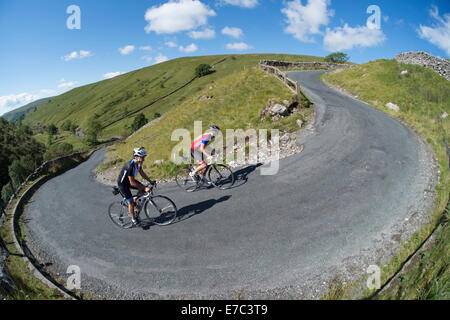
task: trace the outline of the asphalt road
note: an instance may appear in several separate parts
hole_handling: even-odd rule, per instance
[[[68,265],[80,266],[82,290],[102,298],[200,298],[249,298],[253,299],[278,298],[316,298],[327,291],[330,284],[356,279],[365,273],[369,265],[387,261],[396,251],[402,241],[427,220],[427,211],[432,207],[432,195],[426,190],[433,190],[437,174],[430,150],[410,129],[383,113],[365,104],[342,95],[322,84],[317,78],[321,72],[291,72],[291,78],[296,78],[316,105],[316,122],[298,136],[298,143],[303,143],[305,147],[302,153],[281,160],[279,172],[272,176],[260,175],[260,167],[252,166],[238,170],[236,187],[226,191],[210,189],[188,194],[178,189],[173,183],[160,186],[159,193],[173,198],[179,210],[180,220],[167,227],[152,226],[147,229],[122,230],[113,225],[107,214],[108,204],[118,198],[113,196],[109,187],[99,184],[90,177],[92,171],[104,157],[104,151],[98,151],[86,162],[43,185],[32,198],[25,212],[28,243],[34,254],[56,275],[65,280]]]

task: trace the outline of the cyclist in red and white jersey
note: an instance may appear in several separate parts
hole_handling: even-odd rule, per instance
[[[209,132],[201,135],[195,139],[191,145],[191,157],[201,164],[189,175],[193,178],[191,179],[197,180],[196,174],[207,167],[205,160],[212,158],[212,155],[208,154],[205,149],[207,145],[213,141],[221,129],[217,126],[213,125],[209,127]]]

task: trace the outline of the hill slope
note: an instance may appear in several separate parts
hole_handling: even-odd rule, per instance
[[[261,59],[276,59],[290,61],[323,61],[323,58],[307,56],[267,54],[251,54],[247,55],[227,55],[179,58],[124,74],[113,78],[77,88],[54,98],[36,111],[27,114],[26,121],[37,122],[46,125],[53,123],[60,127],[65,120],[70,120],[82,128],[86,128],[89,118],[96,117],[104,128],[103,134],[122,134],[127,135],[131,133],[129,127],[133,119],[134,112],[146,106],[142,111],[148,119],[152,119],[155,113],[162,114],[205,87],[210,83],[233,73],[256,65]],[[203,63],[213,65],[215,72],[205,77],[195,79],[191,84],[184,86],[194,78],[194,71],[197,66]],[[165,99],[160,99],[180,88],[184,87]]]

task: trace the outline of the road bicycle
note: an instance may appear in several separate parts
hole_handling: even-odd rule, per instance
[[[176,174],[176,182],[179,187],[184,190],[188,192],[192,192],[196,190],[204,184],[208,185],[210,184],[218,188],[223,190],[228,189],[234,184],[235,178],[233,173],[229,166],[222,164],[217,164],[211,161],[211,162],[207,164],[206,168],[202,170],[200,175],[196,174],[195,179],[189,175],[194,171],[195,167],[190,163],[189,169],[187,168],[180,169]],[[189,161],[190,159],[182,157],[185,162]]]
[[[147,184],[146,187],[152,187],[151,192],[139,193],[133,196],[138,196],[135,207],[135,217],[138,218],[143,209],[148,220],[144,221],[149,224],[153,223],[157,225],[163,226],[171,224],[177,218],[177,209],[175,203],[168,197],[160,195],[154,195],[153,191],[156,187],[156,185]],[[130,228],[134,226],[128,211],[128,203],[122,194],[123,200],[119,201],[115,201],[109,205],[108,214],[114,224],[124,229]],[[113,189],[113,194],[116,195],[121,194],[119,189],[116,185]]]

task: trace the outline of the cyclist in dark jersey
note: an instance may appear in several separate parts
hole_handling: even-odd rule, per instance
[[[144,148],[135,148],[133,152],[134,158],[123,166],[118,177],[117,182],[118,187],[121,193],[124,197],[128,203],[128,208],[130,216],[132,220],[133,224],[137,225],[140,222],[135,218],[134,211],[135,205],[135,201],[138,197],[133,197],[130,189],[137,189],[141,192],[150,192],[151,188],[145,186],[134,178],[140,173],[142,177],[148,181],[152,184],[156,182],[151,180],[145,173],[142,168],[142,164],[146,157],[147,153]]]

